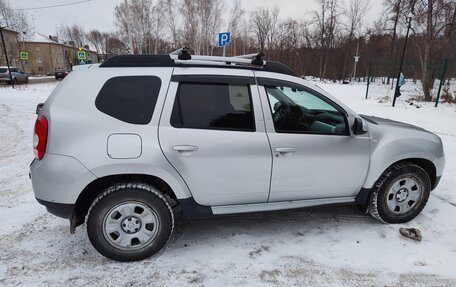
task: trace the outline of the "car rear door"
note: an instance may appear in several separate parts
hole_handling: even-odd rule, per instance
[[[162,150],[165,156],[186,182],[196,202],[209,206],[267,202],[272,164],[272,154],[265,130],[264,119],[257,87],[251,70],[216,69],[219,75],[213,75],[215,69],[189,68],[176,68],[169,87],[159,126],[159,139]]]
[[[320,93],[305,86],[282,80],[267,78],[261,78],[263,72],[256,72],[264,111],[268,136],[271,144],[273,155],[273,169],[271,181],[270,202],[278,201],[335,198],[353,198],[361,188],[368,169],[370,158],[370,141],[368,135],[352,135],[349,128],[347,115],[343,109]]]

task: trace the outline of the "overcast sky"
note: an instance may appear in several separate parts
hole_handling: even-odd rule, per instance
[[[34,19],[34,24],[37,31],[46,34],[55,34],[56,25],[79,24],[87,30],[97,29],[103,31],[115,31],[113,13],[114,7],[124,0],[90,0],[92,1],[68,6],[44,9],[27,10],[30,20]],[[280,9],[280,18],[292,17],[295,18],[302,16],[308,11],[317,8],[314,0],[241,0],[244,8],[247,10],[252,10],[256,7],[261,5],[270,7],[277,5]],[[82,0],[16,0],[9,1],[11,6],[16,9],[49,6],[81,1]],[[368,19],[377,19],[382,8],[380,0],[371,0],[370,9],[368,15]],[[229,9],[230,0],[225,0],[226,4],[226,9]]]

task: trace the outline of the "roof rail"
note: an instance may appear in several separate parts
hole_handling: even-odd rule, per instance
[[[278,62],[262,60],[263,53],[254,54],[250,55],[246,55],[239,57],[200,56],[191,55],[187,52],[182,52],[181,50],[173,52],[173,55],[123,55],[111,57],[105,61],[99,66],[100,68],[117,67],[169,67],[184,66],[203,67],[226,68],[248,69],[272,72],[297,76],[289,67]],[[249,57],[253,55],[253,59]],[[180,53],[177,55],[174,53]]]
[[[252,64],[253,60],[244,58],[232,57],[210,56],[197,56],[193,55],[190,59],[186,60],[181,60],[179,55],[170,55],[170,58],[174,60],[174,63],[183,64],[192,64],[193,61],[197,61],[200,63],[198,64],[203,63],[210,64],[216,62],[214,63],[219,63],[229,65],[239,64],[248,65],[254,65],[256,64]],[[261,66],[259,65],[264,66],[267,62],[263,61],[255,65]]]

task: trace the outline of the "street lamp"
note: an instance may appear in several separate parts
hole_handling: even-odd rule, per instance
[[[399,84],[402,72],[403,62],[404,60],[407,43],[410,29],[411,29],[411,22],[414,15],[414,8],[416,0],[411,0],[411,10],[407,17],[408,17],[408,23],[406,36],[403,50],[398,74],[396,81],[396,86],[393,99],[393,105],[392,103],[393,108],[395,106],[396,98],[400,96],[400,88]]]

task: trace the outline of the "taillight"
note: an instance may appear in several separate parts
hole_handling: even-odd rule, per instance
[[[47,119],[43,116],[38,116],[38,117],[35,123],[33,139],[33,148],[35,156],[38,160],[41,160],[44,156],[46,150],[47,140],[48,128],[48,124]]]

